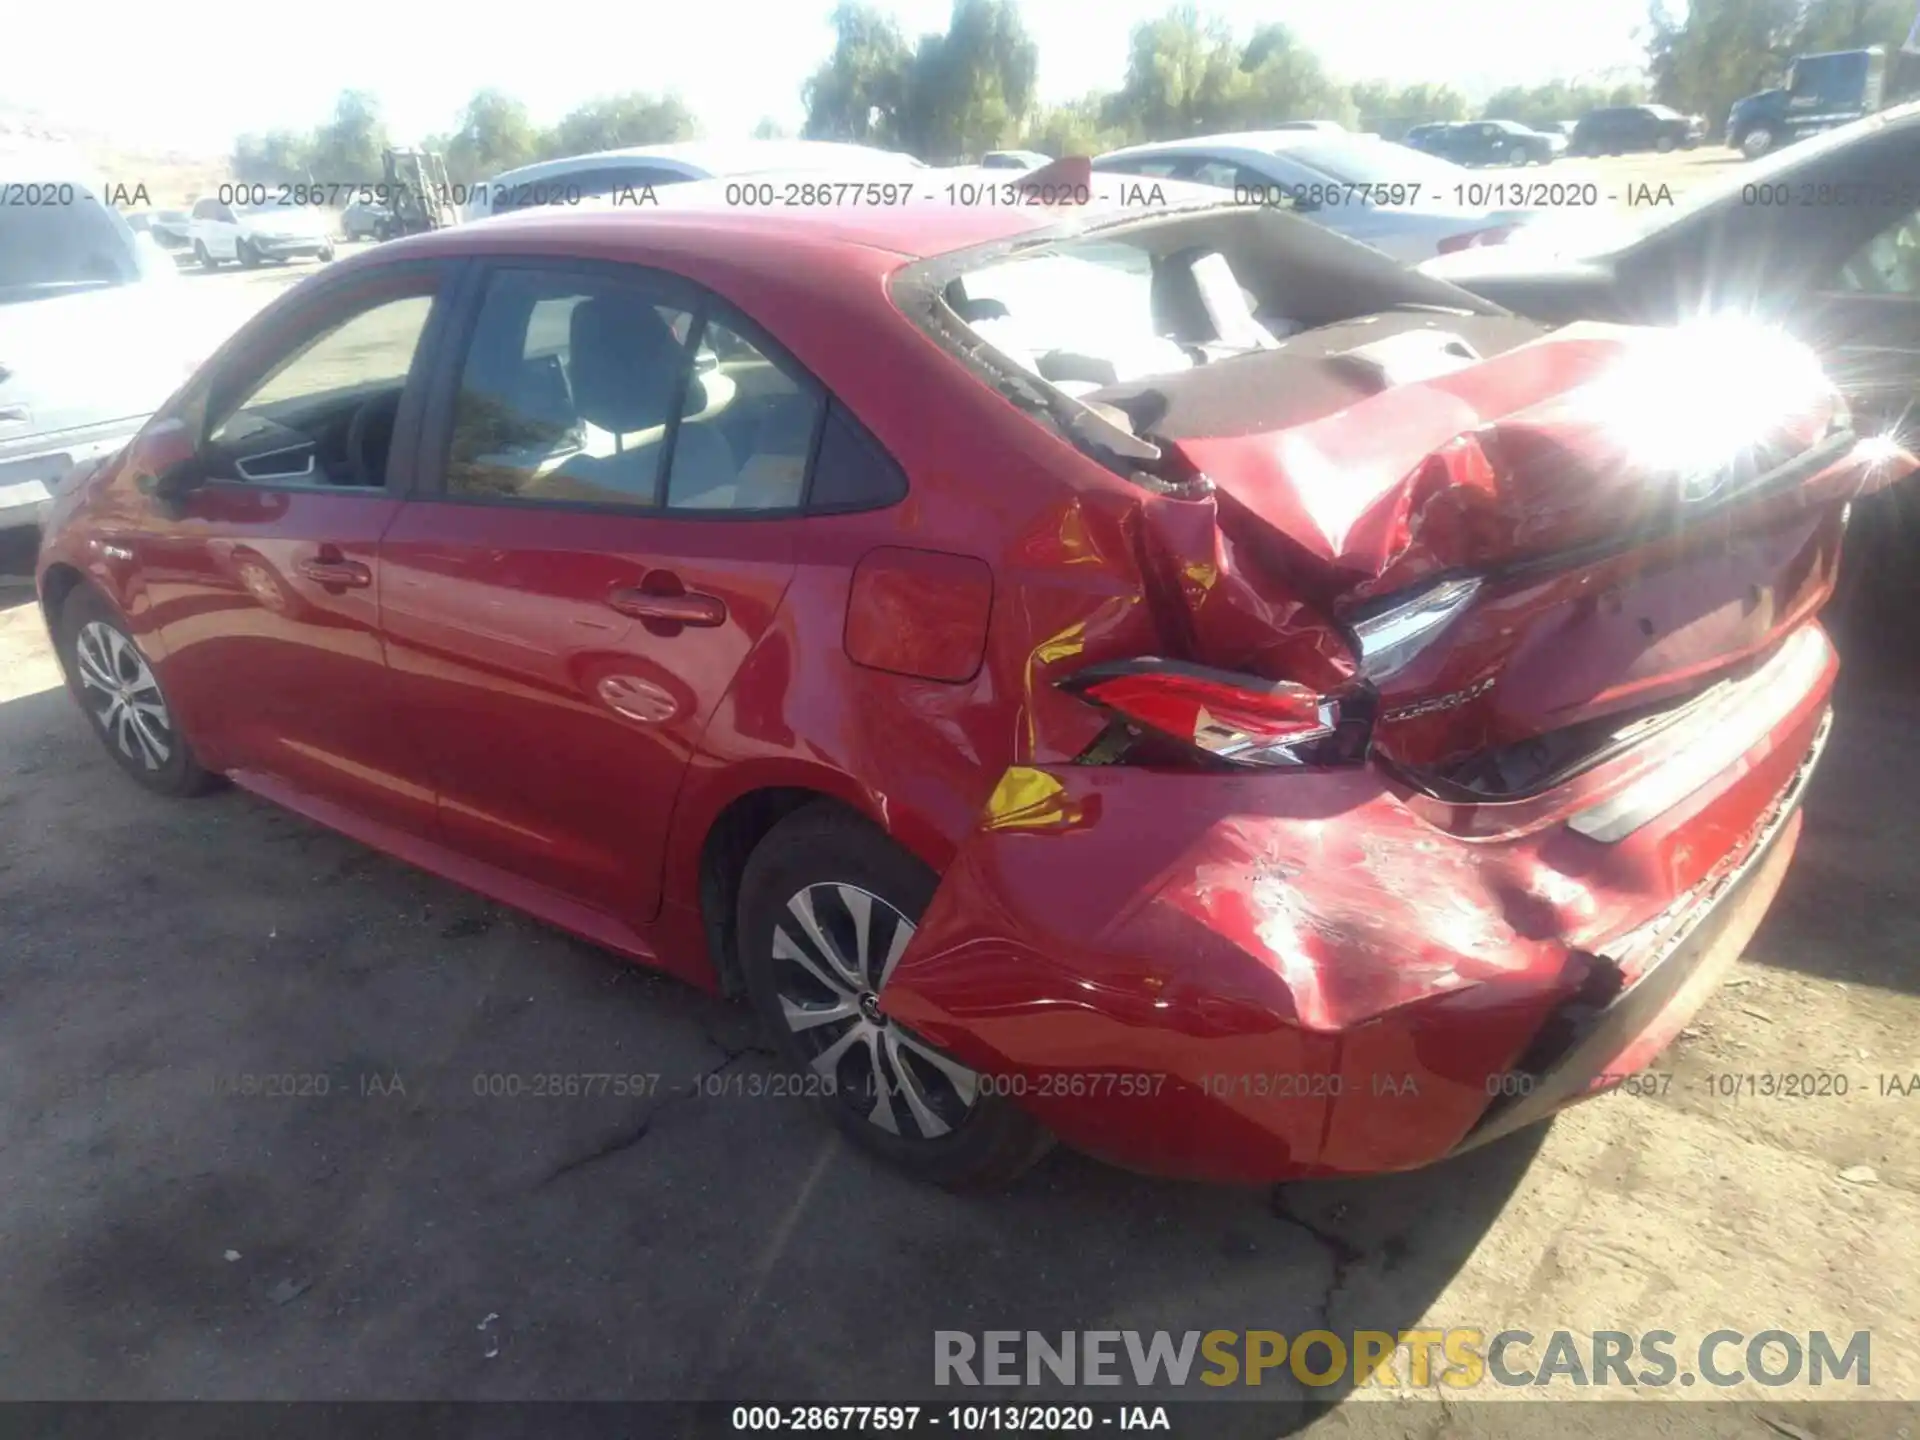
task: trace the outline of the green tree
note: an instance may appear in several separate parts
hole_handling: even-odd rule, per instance
[[[383,154],[389,142],[376,97],[368,92],[349,88],[339,95],[332,117],[315,131],[311,144],[314,178],[324,183],[362,184],[378,181],[383,174]]]
[[[1075,155],[1094,156],[1135,142],[1145,137],[1108,123],[1105,117],[1107,95],[1096,93],[1062,105],[1041,107],[1034,112],[1019,140],[1018,147],[1037,151],[1056,158]]]
[[[484,89],[472,96],[464,110],[457,130],[449,140],[445,151],[450,178],[463,183],[482,181],[536,159],[542,140],[523,103],[496,89]]]
[[[1904,41],[1915,18],[1913,0],[1812,0],[1802,15],[1794,46],[1795,53],[1813,53],[1881,45],[1894,53]]]
[[[277,184],[300,182],[320,178],[314,170],[311,138],[283,129],[260,135],[242,135],[238,139],[229,165],[236,180],[247,183]]]
[[[1245,56],[1228,27],[1217,18],[1203,17],[1189,4],[1135,26],[1131,34],[1127,70],[1122,87],[1108,99],[1106,123],[1152,139],[1184,137],[1232,127],[1240,114],[1251,85],[1242,64]]]
[[[1351,104],[1361,127],[1395,140],[1416,124],[1467,119],[1472,109],[1462,94],[1445,85],[1425,84],[1398,86],[1376,81],[1355,83],[1351,88]]]
[[[764,117],[756,124],[751,136],[757,140],[778,140],[791,138],[786,127],[771,117]]]
[[[1237,104],[1230,108],[1230,119],[1234,128],[1261,129],[1283,120],[1324,119],[1351,125],[1359,117],[1348,86],[1331,79],[1316,54],[1301,43],[1285,25],[1274,23],[1261,26],[1253,34],[1241,55],[1240,68],[1247,79]]]
[[[947,32],[922,36],[908,71],[902,137],[907,148],[926,159],[955,159],[1003,146],[1015,137],[1032,106],[1038,58],[1037,48],[1027,35],[1014,0],[955,0]]]
[[[1777,76],[1796,46],[1804,11],[1797,0],[1690,0],[1684,18],[1675,18],[1661,0],[1656,0],[1650,15],[1649,64],[1653,95],[1662,102],[1705,117],[1711,130],[1718,130],[1734,100],[1764,87]]]
[[[592,100],[570,112],[541,142],[541,151],[548,157],[558,158],[632,146],[662,144],[693,138],[698,131],[693,115],[676,95],[658,97],[638,91]]]
[[[1609,87],[1590,83],[1576,83],[1558,79],[1538,85],[1505,87],[1491,95],[1481,111],[1485,118],[1511,120],[1537,127],[1559,120],[1577,120],[1591,110],[1608,106],[1641,103],[1647,98],[1644,83],[1630,82]]]
[[[896,24],[869,5],[843,2],[830,17],[836,37],[832,55],[802,86],[807,115],[802,134],[809,138],[884,145],[899,144],[901,114],[904,104],[909,52]]]

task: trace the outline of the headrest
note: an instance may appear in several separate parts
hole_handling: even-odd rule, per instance
[[[691,357],[654,306],[639,296],[621,293],[583,298],[571,310],[569,373],[576,411],[581,418],[602,429],[624,434],[668,423],[679,380]],[[691,390],[699,381],[691,381],[687,407],[696,413],[704,407],[704,390]]]

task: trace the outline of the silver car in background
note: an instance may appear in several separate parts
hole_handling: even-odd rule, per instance
[[[125,444],[221,337],[210,329],[219,312],[193,306],[175,262],[146,234],[136,234],[121,215],[98,199],[103,189],[94,177],[13,155],[0,157],[0,184],[6,184],[10,203],[0,207],[0,529],[37,524],[59,481],[77,466],[112,453]]]
[[[863,178],[927,169],[923,162],[907,154],[847,143],[797,140],[742,140],[734,141],[697,141],[613,150],[540,162],[508,171],[470,189],[461,216],[469,221],[542,205],[572,205],[599,197],[696,180],[776,173],[842,172]]]
[[[1525,209],[1496,209],[1477,202],[1500,189],[1466,168],[1384,139],[1317,129],[1285,129],[1224,134],[1133,146],[1101,156],[1092,161],[1094,172],[1192,181],[1232,191],[1244,203],[1283,203],[1329,229],[1375,248],[1408,265],[1459,249],[1497,243],[1534,216]]]

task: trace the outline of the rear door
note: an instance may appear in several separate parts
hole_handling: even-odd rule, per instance
[[[743,660],[770,624],[794,571],[794,530],[825,401],[821,388],[748,323],[683,281],[631,266],[501,263],[478,276],[450,362],[438,382],[423,443],[424,492],[411,500],[384,539],[385,628],[402,714],[434,761],[443,836],[466,855],[635,924],[655,913],[666,825],[691,753]]]

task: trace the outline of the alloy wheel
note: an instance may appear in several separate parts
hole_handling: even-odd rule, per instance
[[[109,739],[129,759],[139,762],[148,771],[159,771],[173,753],[174,733],[164,697],[144,657],[123,632],[97,619],[82,626],[75,644],[75,666],[88,709]]]
[[[783,1019],[828,1091],[882,1131],[909,1139],[935,1139],[952,1133],[966,1120],[980,1094],[977,1074],[936,1050],[880,1011],[878,997],[914,934],[914,923],[884,899],[850,883],[817,883],[792,895],[771,936],[776,990]]]

